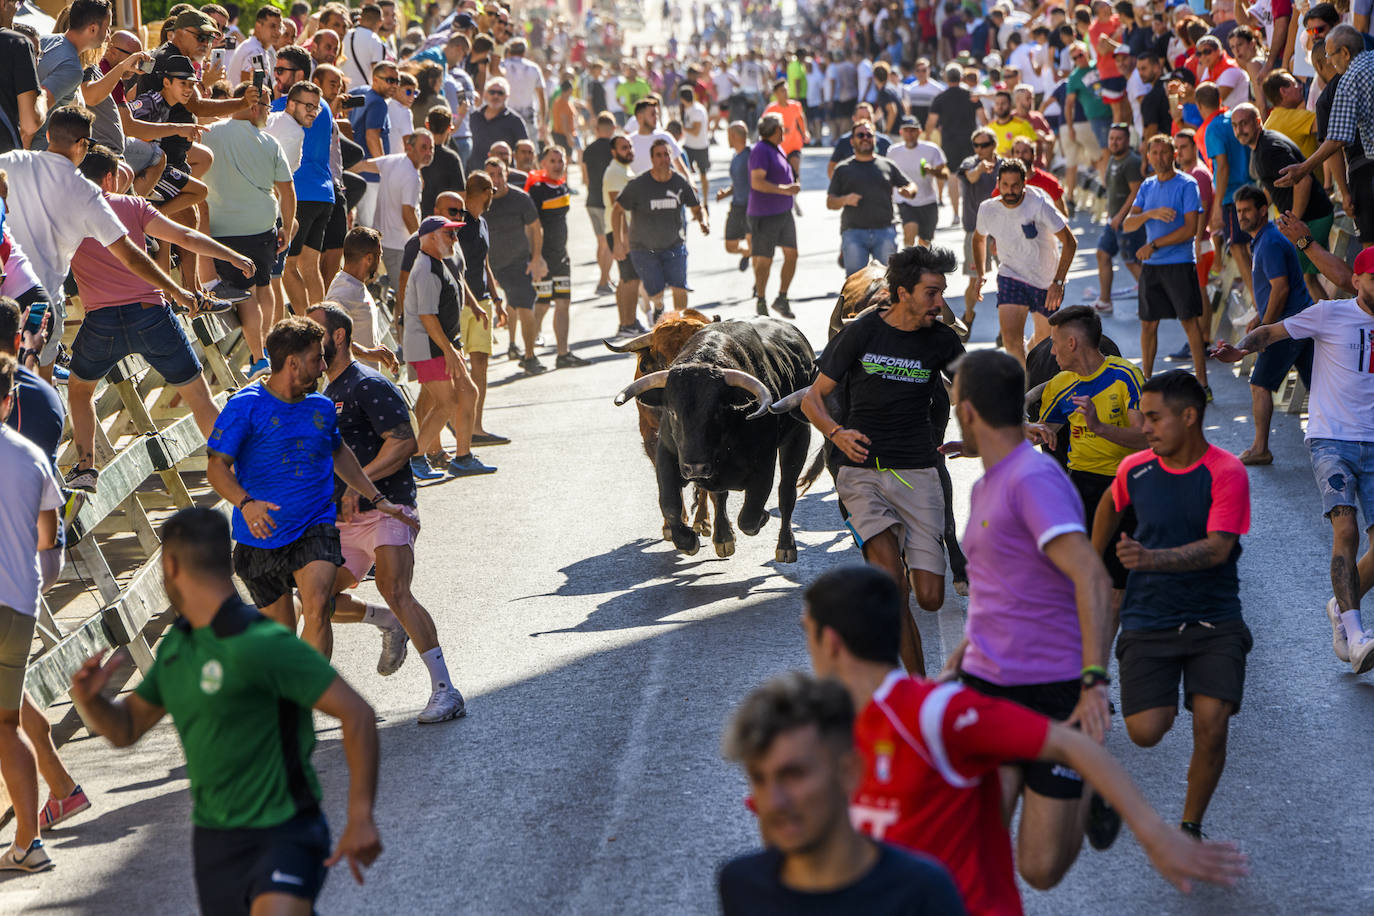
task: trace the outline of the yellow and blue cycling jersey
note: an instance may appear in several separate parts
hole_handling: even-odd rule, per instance
[[[1070,469],[1104,475],[1113,475],[1121,461],[1134,451],[1090,432],[1083,417],[1076,412],[1075,397],[1090,397],[1095,405],[1099,419],[1105,424],[1126,428],[1132,425],[1127,411],[1138,408],[1144,379],[1137,366],[1120,357],[1107,356],[1097,371],[1086,377],[1070,371],[1062,371],[1047,383],[1041,402],[1041,421],[1050,424],[1066,424],[1070,431],[1068,462]]]

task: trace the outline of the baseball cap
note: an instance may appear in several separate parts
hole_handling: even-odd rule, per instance
[[[1374,247],[1363,249],[1356,258],[1353,265],[1353,270],[1354,274],[1363,274],[1374,273]]]
[[[919,123],[915,117],[911,116],[905,116],[899,120],[899,128],[915,128],[919,129]]]
[[[177,54],[164,57],[155,68],[155,72],[162,76],[187,79],[194,79],[196,75],[192,62],[186,56]]]
[[[198,10],[186,10],[178,15],[173,25],[174,29],[192,29],[203,33],[206,32],[219,34],[220,30],[215,20],[205,13]]]
[[[454,28],[459,29],[474,29],[478,27],[475,18],[469,13],[465,12],[459,14],[455,19],[454,24]]]
[[[421,237],[439,230],[454,229],[465,227],[465,222],[452,221],[440,216],[431,216],[424,219],[419,225],[417,235]]]
[[[1185,67],[1181,67],[1169,73],[1167,79],[1175,79],[1195,86],[1197,83],[1197,77],[1193,72]]]

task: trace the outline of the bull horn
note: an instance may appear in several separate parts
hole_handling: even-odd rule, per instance
[[[769,406],[769,412],[779,415],[786,414],[799,407],[803,400],[810,391],[810,385],[792,393]]]
[[[749,373],[739,370],[727,369],[723,372],[725,381],[728,385],[746,390],[760,401],[760,406],[753,412],[748,415],[746,419],[756,419],[767,414],[773,401],[771,391],[758,379]]]
[[[608,339],[603,340],[604,345],[612,352],[621,353],[646,349],[651,346],[652,332],[648,332],[618,344]]]
[[[619,406],[651,389],[666,387],[668,375],[668,370],[660,370],[640,377],[616,395],[614,399],[614,405]]]

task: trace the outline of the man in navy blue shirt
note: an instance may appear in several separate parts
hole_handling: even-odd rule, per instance
[[[362,96],[364,105],[347,110],[353,132],[353,141],[364,147],[366,158],[373,159],[391,153],[388,99],[394,96],[399,85],[399,74],[394,62],[383,60],[374,64],[371,87],[359,87],[350,91],[350,95]],[[358,223],[373,226],[380,175],[365,172],[362,177],[368,182],[367,191],[358,206]]]
[[[1262,325],[1270,325],[1296,314],[1311,306],[1313,301],[1306,285],[1297,250],[1268,218],[1268,200],[1263,191],[1253,185],[1246,185],[1235,191],[1234,202],[1240,228],[1251,236],[1251,255],[1257,314],[1247,327],[1247,334]],[[1304,384],[1310,390],[1313,355],[1313,340],[1288,338],[1274,343],[1258,355],[1250,377],[1250,386],[1255,429],[1253,443],[1238,456],[1245,465],[1269,465],[1274,460],[1268,442],[1273,409],[1273,392],[1277,390],[1295,365]]]
[[[311,58],[301,47],[288,46],[278,53],[275,67],[276,97],[269,108],[273,112],[285,112],[295,118],[304,131],[300,162],[293,174],[296,202],[297,231],[288,250],[283,279],[289,302],[314,303],[324,300],[325,287],[321,267],[326,232],[334,210],[335,195],[331,162],[331,149],[336,128],[330,106],[322,101],[320,87],[310,80]]]
[[[726,220],[724,238],[727,253],[740,255],[739,268],[742,273],[749,268],[752,251],[747,207],[751,185],[749,163],[751,147],[748,141],[748,128],[743,121],[736,121],[729,124],[727,133],[728,141],[733,153],[729,168],[731,182],[729,186],[720,188],[715,195],[717,201],[727,198],[731,201]]]

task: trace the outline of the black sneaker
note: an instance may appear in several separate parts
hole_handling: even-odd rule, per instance
[[[547,371],[547,367],[543,365],[537,357],[530,357],[519,361],[519,367],[528,375],[536,375]]]
[[[745,255],[740,258],[738,266],[739,272],[744,272],[748,270],[750,262],[750,256]]]
[[[1185,342],[1181,349],[1164,357],[1168,361],[1191,361],[1192,356],[1189,344]]]
[[[584,367],[590,365],[590,361],[580,357],[570,351],[569,353],[558,354],[555,360],[555,366],[559,369]]]
[[[1110,848],[1120,832],[1122,821],[1120,814],[1113,809],[1101,795],[1093,791],[1091,798],[1085,833],[1090,844],[1094,849],[1101,851]]]
[[[756,300],[756,313],[760,316],[768,316],[768,307],[766,298],[762,296],[758,296]]]
[[[520,350],[512,343],[507,352],[507,356],[509,360],[523,362],[523,357]]]
[[[788,296],[784,293],[779,293],[775,299],[772,306],[773,310],[786,319],[795,319],[794,313],[790,310]]]
[[[95,468],[88,468],[82,469],[73,467],[64,478],[64,486],[70,490],[77,490],[92,494],[96,493],[99,473]]]
[[[1201,840],[1205,839],[1205,835],[1202,830],[1200,823],[1184,821],[1180,823],[1180,830],[1196,839]]]

